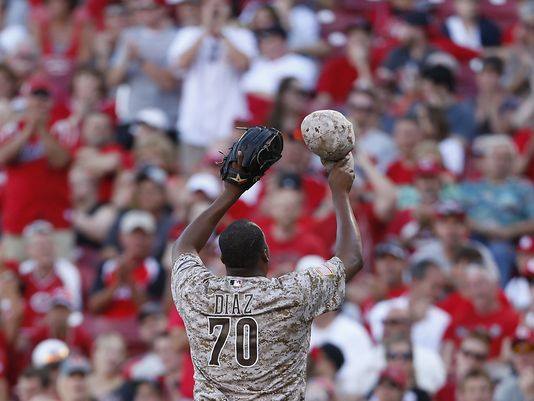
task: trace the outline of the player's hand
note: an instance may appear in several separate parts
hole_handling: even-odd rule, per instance
[[[224,185],[224,189],[226,193],[227,192],[240,195],[245,192],[245,189],[239,185],[227,181],[223,181]],[[237,162],[232,162],[231,167],[239,171],[242,171],[242,167],[244,155],[243,155],[242,151],[238,151]]]
[[[354,168],[354,159],[352,153],[349,153],[345,158],[329,166],[327,165],[326,167],[329,172],[328,177],[329,186],[333,192],[337,192],[342,191],[348,193],[350,192],[355,177]]]

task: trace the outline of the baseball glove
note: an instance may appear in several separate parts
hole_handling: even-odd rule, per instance
[[[258,181],[273,164],[281,158],[283,146],[283,140],[282,135],[277,129],[260,126],[255,126],[246,130],[244,134],[233,144],[228,153],[224,158],[221,164],[220,172],[222,180],[239,186],[244,189],[248,189]]]

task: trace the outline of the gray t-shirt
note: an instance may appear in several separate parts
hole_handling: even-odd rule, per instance
[[[511,377],[504,380],[497,386],[494,396],[494,401],[531,401],[526,399],[523,395],[519,385],[517,377]]]
[[[304,400],[306,364],[310,337],[311,324],[314,317],[327,311],[338,309],[343,301],[345,288],[345,271],[341,260],[334,257],[320,266],[301,272],[295,272],[276,278],[254,277],[216,277],[204,266],[197,254],[181,254],[174,263],[172,271],[172,292],[175,304],[185,323],[195,370],[195,400],[240,400],[283,401]]]
[[[178,87],[173,90],[163,90],[147,75],[143,72],[140,63],[131,63],[128,70],[124,89],[119,97],[122,104],[117,106],[121,112],[120,118],[125,122],[132,122],[140,110],[147,108],[159,108],[167,114],[172,124],[176,121],[177,113],[177,105],[179,101],[179,94]],[[155,64],[160,67],[168,67],[167,58],[167,51],[176,34],[176,30],[171,28],[156,30],[141,26],[135,26],[122,32],[115,52],[111,61],[112,67],[120,64],[127,55],[127,44],[132,43],[137,47],[141,58]]]

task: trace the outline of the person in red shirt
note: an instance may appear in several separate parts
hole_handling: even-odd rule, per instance
[[[454,316],[452,321],[445,334],[446,346],[450,351],[451,345],[459,345],[461,341],[471,330],[482,330],[486,332],[491,337],[489,357],[493,359],[500,357],[503,341],[513,335],[519,323],[519,315],[508,302],[499,295],[498,279],[495,273],[481,265],[471,264],[466,269],[466,290],[467,298],[473,307],[463,308],[458,315]]]
[[[417,162],[415,149],[417,144],[422,141],[423,137],[422,132],[416,120],[406,117],[398,120],[395,125],[393,132],[393,136],[400,156],[387,169],[386,174],[396,185],[409,185],[413,184],[414,180]]]
[[[303,226],[303,197],[298,176],[287,175],[279,184],[280,186],[267,195],[269,218],[264,225],[266,238],[270,251],[271,275],[280,275],[294,270],[296,264],[301,257],[308,255],[317,255],[327,258],[330,254],[321,238],[313,234]]]
[[[7,177],[4,191],[3,224],[6,258],[20,260],[24,257],[21,235],[24,228],[34,220],[41,219],[49,221],[58,231],[57,236],[62,238],[59,253],[63,255],[69,253],[73,235],[67,230],[70,226],[66,213],[70,206],[70,200],[68,186],[68,168],[73,148],[76,144],[76,138],[50,130],[53,122],[52,109],[53,105],[50,95],[50,87],[46,81],[38,77],[34,77],[24,85],[22,90],[26,103],[26,109],[21,119],[7,124],[0,131],[0,162],[4,167]]]
[[[408,289],[404,282],[403,276],[406,272],[407,266],[407,254],[405,250],[400,244],[393,241],[389,241],[377,245],[375,249],[375,269],[376,275],[381,285],[385,291],[385,299],[390,299],[400,296],[405,293]]]
[[[101,314],[109,318],[124,318],[136,316],[140,306],[150,299],[156,300],[162,297],[165,285],[165,273],[159,262],[150,256],[156,225],[154,218],[149,213],[138,210],[131,210],[124,215],[120,224],[120,242],[122,250],[118,257],[106,260],[101,266],[89,300],[89,308],[92,313]]]
[[[317,85],[318,98],[315,100],[322,106],[327,106],[333,104],[343,104],[346,100],[352,88],[358,83],[365,84],[366,87],[373,82],[373,71],[377,66],[377,60],[371,48],[372,30],[371,24],[367,20],[359,19],[348,27],[345,31],[347,39],[345,50],[343,54],[326,61],[320,74]]]
[[[51,309],[53,299],[60,294],[65,297],[72,303],[73,309],[81,310],[81,279],[77,267],[67,260],[56,257],[55,245],[53,239],[53,228],[51,224],[45,221],[35,221],[24,230],[27,251],[29,258],[20,264],[18,271],[23,290],[23,296],[26,306],[22,326],[31,333]]]

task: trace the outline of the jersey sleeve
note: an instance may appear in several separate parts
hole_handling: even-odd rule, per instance
[[[179,306],[182,298],[181,294],[186,293],[195,293],[195,288],[212,275],[204,265],[197,253],[183,253],[178,256],[173,264],[171,276],[172,288],[172,293],[175,304]]]
[[[304,318],[310,320],[323,313],[339,309],[343,302],[345,294],[345,269],[342,261],[335,256],[320,266],[311,268],[297,274],[297,278],[301,287],[303,295]]]

